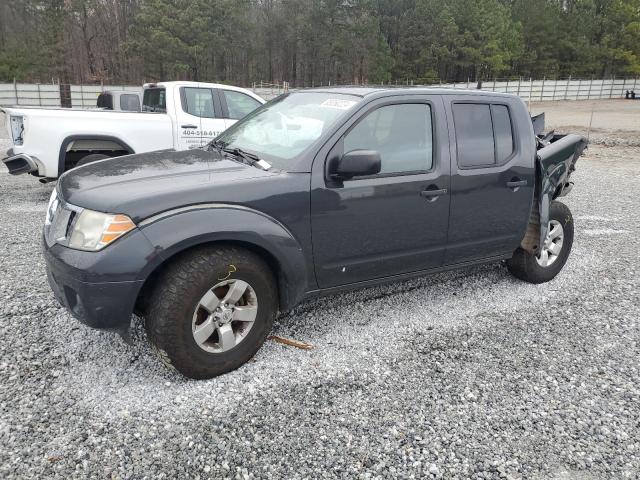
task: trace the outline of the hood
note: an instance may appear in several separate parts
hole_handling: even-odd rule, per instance
[[[108,213],[123,213],[137,221],[160,212],[186,205],[224,200],[221,192],[232,186],[262,178],[273,176],[274,174],[224,157],[219,152],[196,149],[185,151],[161,151],[131,155],[102,160],[73,169],[61,176],[58,183],[58,191],[63,200],[76,206]]]

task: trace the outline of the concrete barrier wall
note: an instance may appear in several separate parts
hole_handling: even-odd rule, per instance
[[[482,83],[482,90],[512,94],[517,95],[527,101],[581,100],[600,99],[624,98],[626,90],[633,90],[640,96],[640,78],[614,79],[587,79],[535,80],[522,78],[522,79],[498,81],[486,81]],[[423,85],[417,85],[412,83],[394,82],[384,85],[397,86],[407,85],[412,86],[435,87],[458,89],[477,89],[477,82],[467,81],[469,82],[442,83]],[[270,99],[285,91],[281,85],[271,85],[267,87],[256,84],[254,91],[266,99]]]
[[[17,83],[15,84],[0,84],[0,105],[8,106],[13,105],[30,106],[56,107],[60,106],[60,92],[59,85],[55,84],[48,84],[44,85],[36,84],[25,84]]]
[[[0,84],[0,106],[24,106],[57,107],[61,107],[60,92],[60,86],[57,84]],[[96,107],[97,97],[104,90],[123,90],[140,91],[142,86],[130,86],[114,85],[106,86],[94,85],[70,85],[70,91],[72,108],[89,108]]]
[[[607,99],[616,98],[624,98],[626,90],[633,90],[640,96],[640,79],[636,78],[629,79],[594,79],[536,80],[524,79],[508,81],[487,81],[482,83],[482,90],[513,94],[519,96],[525,100],[538,101],[569,100]],[[445,88],[475,89],[478,85],[474,82],[463,82],[451,84],[440,84]]]
[[[640,78],[628,79],[594,79],[532,80],[524,79],[504,81],[487,81],[482,84],[483,90],[515,94],[526,100],[537,101],[572,100],[623,98],[627,90],[634,90],[640,96]],[[14,105],[27,106],[60,107],[60,86],[56,84],[11,84],[0,84],[0,106],[9,106]],[[104,89],[119,90],[140,90],[140,86],[130,86],[70,85],[72,108],[90,108],[96,106],[97,97]],[[254,86],[253,91],[268,101],[287,90],[280,85],[266,86]],[[426,86],[460,89],[476,89],[477,83],[471,82],[425,85]]]

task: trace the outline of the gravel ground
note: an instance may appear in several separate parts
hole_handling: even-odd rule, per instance
[[[638,320],[640,316],[640,147],[595,145],[580,162],[574,176],[576,187],[566,200],[575,215],[576,237],[572,254],[563,272],[552,282],[537,286],[516,281],[501,265],[489,265],[310,302],[279,318],[274,333],[314,344],[309,352],[268,341],[253,361],[237,371],[211,381],[189,382],[162,367],[148,348],[138,321],[131,346],[118,336],[82,327],[55,303],[46,283],[40,248],[40,230],[51,185],[43,186],[30,177],[11,177],[0,169],[1,304],[0,311],[0,478],[453,478],[582,479],[640,478],[640,356]]]

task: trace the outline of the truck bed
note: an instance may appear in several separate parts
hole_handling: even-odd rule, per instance
[[[535,252],[546,236],[549,221],[548,217],[549,207],[554,199],[568,194],[572,188],[574,183],[570,181],[571,174],[576,168],[576,162],[587,147],[587,139],[580,135],[574,134],[557,134],[553,131],[546,134],[542,133],[544,129],[544,113],[532,118],[533,127],[536,138],[536,202],[534,202],[526,234],[521,246],[527,251]]]

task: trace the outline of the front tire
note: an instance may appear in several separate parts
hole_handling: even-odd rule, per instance
[[[515,251],[511,259],[506,262],[509,270],[515,277],[528,282],[537,284],[550,281],[560,272],[567,260],[571,250],[574,236],[574,228],[572,214],[567,206],[557,201],[553,201],[550,206],[549,217],[549,223],[545,240],[538,254],[534,255],[520,248]]]
[[[262,345],[271,329],[278,307],[276,281],[274,275],[264,261],[257,255],[249,251],[234,247],[203,247],[187,252],[171,264],[161,276],[150,299],[146,320],[146,326],[149,339],[162,360],[189,378],[198,379],[211,378],[236,369],[253,357]]]

